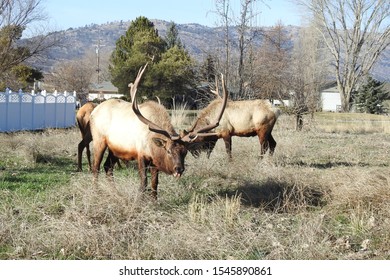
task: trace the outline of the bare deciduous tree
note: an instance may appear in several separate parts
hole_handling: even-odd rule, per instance
[[[296,0],[297,3],[304,6],[309,11],[311,18],[315,23],[318,30],[322,35],[326,44],[332,55],[332,64],[338,87],[340,92],[343,111],[350,111],[352,93],[361,78],[369,73],[375,63],[381,54],[390,45],[390,1],[386,0]]]
[[[323,41],[317,32],[310,26],[306,27],[301,27],[298,38],[295,40],[290,67],[289,87],[292,92],[291,95],[291,105],[290,109],[296,117],[296,126],[297,130],[301,130],[303,126],[303,114],[308,113],[313,113],[318,109],[320,98],[320,90],[324,85],[329,74],[329,61],[326,55],[328,52],[324,51],[325,47]]]
[[[257,0],[242,0],[241,3],[241,8],[240,21],[238,25],[239,46],[238,69],[238,75],[239,85],[238,89],[239,95],[243,95],[243,89],[245,80],[244,73],[244,60],[246,55],[246,51],[248,46],[251,42],[251,37],[248,33],[251,26],[251,20],[253,16],[251,4]]]
[[[224,44],[225,48],[224,53],[224,64],[223,68],[224,68],[222,72],[224,73],[226,81],[229,81],[230,75],[229,71],[230,57],[230,25],[232,20],[230,16],[230,0],[216,0],[215,3],[216,10],[215,13],[220,17],[222,28],[223,26],[224,40]]]
[[[216,13],[220,18],[221,25],[224,36],[224,50],[220,53],[223,53],[225,57],[219,56],[222,63],[222,72],[224,72],[230,88],[232,88],[233,99],[243,99],[248,97],[252,93],[251,88],[252,76],[251,59],[253,59],[250,52],[254,37],[259,33],[253,32],[252,20],[256,17],[257,13],[253,5],[260,0],[239,0],[240,5],[239,16],[235,16],[231,8],[229,0],[216,0]],[[248,95],[245,91],[246,87],[250,89]],[[229,26],[233,23],[234,27]],[[236,30],[236,33],[231,32]],[[237,48],[232,47],[237,45]]]
[[[258,97],[271,100],[283,100],[288,98],[289,86],[289,76],[290,54],[289,55],[290,47],[290,38],[286,32],[283,24],[279,21],[276,25],[267,30],[263,30],[263,43],[257,57],[255,62],[256,66],[255,74],[256,76],[254,86],[258,95]]]
[[[52,46],[58,44],[58,40],[52,36],[44,35],[43,29],[42,31],[27,40],[21,41],[22,36],[27,27],[34,23],[43,22],[47,19],[41,8],[41,0],[0,0],[0,72],[3,73],[10,70],[14,66],[19,64],[33,57],[37,57]]]
[[[88,92],[89,87],[92,78],[95,71],[95,67],[92,60],[85,59],[82,61],[66,61],[58,62],[54,67],[53,71],[50,75],[46,75],[45,80],[46,83],[50,84],[60,91],[75,91],[79,93],[84,93]]]
[[[258,93],[258,97],[273,100],[279,100],[287,108],[289,113],[295,115],[296,119],[296,126],[297,130],[302,129],[303,123],[303,115],[309,112],[313,112],[318,108],[319,94],[320,89],[327,77],[326,66],[328,62],[324,56],[323,45],[323,41],[314,33],[312,28],[301,28],[298,38],[295,38],[293,49],[291,46],[291,38],[282,22],[280,20],[276,25],[269,29],[263,31],[264,40],[255,63],[257,68],[255,72],[256,78],[254,84]],[[289,100],[290,104],[286,104],[284,100]]]

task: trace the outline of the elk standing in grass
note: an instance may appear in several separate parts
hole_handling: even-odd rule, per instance
[[[78,146],[78,171],[82,171],[82,154],[84,149],[86,148],[86,151],[89,167],[91,171],[91,155],[89,145],[92,140],[92,137],[90,127],[90,116],[92,112],[97,105],[97,104],[91,102],[87,102],[79,109],[76,115],[76,119],[81,133],[82,139],[79,143]]]
[[[217,126],[225,108],[227,99],[226,91],[224,94],[224,102],[220,103],[219,113],[216,113],[216,118],[209,124],[195,129],[190,133],[182,137],[177,134],[172,126],[168,112],[163,106],[153,101],[148,101],[138,106],[136,95],[138,84],[146,67],[146,64],[139,72],[135,81],[131,88],[132,103],[126,102],[122,100],[109,100],[97,106],[94,110],[91,116],[91,128],[93,140],[94,156],[93,172],[96,179],[105,150],[109,148],[109,155],[104,165],[104,169],[108,175],[112,175],[112,170],[113,166],[119,159],[126,160],[137,160],[138,164],[141,181],[141,190],[144,191],[147,185],[147,171],[149,168],[151,176],[152,197],[157,198],[158,175],[159,171],[172,175],[176,177],[180,177],[184,171],[184,160],[187,153],[187,148],[194,139],[211,135],[207,132],[213,129]]]
[[[280,110],[276,108],[267,100],[255,100],[229,101],[227,102],[226,108],[220,122],[219,126],[215,129],[216,135],[203,137],[198,137],[194,142],[198,145],[193,145],[190,151],[194,156],[198,156],[200,151],[206,150],[208,158],[209,157],[218,139],[221,138],[224,140],[226,151],[230,160],[232,157],[232,136],[247,137],[258,136],[260,144],[260,155],[263,156],[269,148],[272,155],[276,146],[276,142],[271,133],[277,119],[280,114]],[[198,117],[194,124],[188,131],[184,131],[184,134],[189,133],[210,122],[215,116],[222,100],[219,98],[212,102],[205,108],[199,112]]]

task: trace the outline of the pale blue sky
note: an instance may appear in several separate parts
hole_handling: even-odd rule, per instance
[[[137,17],[142,15],[150,19],[159,19],[169,21],[173,21],[178,24],[189,23],[197,23],[212,27],[216,26],[217,17],[213,11],[215,11],[215,0],[96,0],[92,1],[82,0],[42,0],[42,6],[46,12],[50,19],[51,24],[55,30],[63,30],[71,27],[75,28],[84,26],[93,23],[100,24],[120,20],[133,20]],[[301,17],[297,7],[289,0],[264,0],[258,2],[255,6],[259,13],[256,20],[257,24],[261,26],[272,26],[280,19],[284,25],[300,25],[301,21]],[[239,16],[239,0],[230,0],[235,15]]]

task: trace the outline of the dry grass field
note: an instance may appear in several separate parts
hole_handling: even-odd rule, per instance
[[[80,140],[78,129],[56,130],[0,134],[0,259],[288,259],[313,260],[338,259],[390,259],[390,118],[364,115],[318,114],[313,121],[307,119],[303,132],[295,132],[293,118],[282,114],[276,125],[273,134],[278,143],[274,156],[259,157],[259,144],[257,138],[233,138],[233,161],[228,162],[222,141],[218,142],[209,160],[203,155],[195,160],[189,153],[186,159],[186,171],[179,180],[161,173],[157,203],[138,192],[139,179],[135,164],[115,171],[114,185],[101,174],[98,185],[93,184],[91,174],[87,171],[75,173],[77,144]],[[88,170],[84,156],[84,169]]]

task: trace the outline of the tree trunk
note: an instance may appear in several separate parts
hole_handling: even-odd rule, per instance
[[[342,85],[339,85],[338,88],[340,94],[341,104],[341,112],[350,112],[351,104],[350,102],[351,98],[351,90],[349,90],[345,87],[342,87]]]
[[[303,127],[303,114],[299,112],[297,112],[296,115],[296,129],[297,131],[301,131]]]

